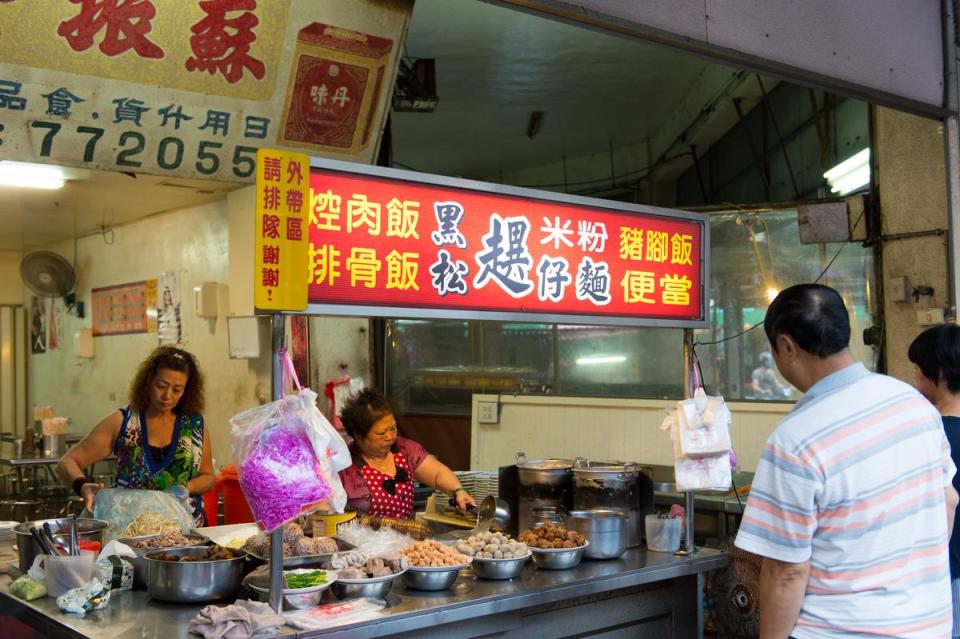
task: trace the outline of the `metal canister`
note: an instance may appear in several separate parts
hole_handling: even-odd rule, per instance
[[[591,510],[602,509],[619,511],[628,517],[627,526],[627,547],[636,547],[642,543],[642,526],[640,497],[638,487],[638,476],[640,472],[638,465],[632,462],[606,461],[589,461],[578,457],[572,469],[573,479],[573,509],[578,510]]]
[[[557,507],[547,506],[542,507],[534,507],[531,512],[532,527],[538,527],[545,524],[550,523],[563,525],[564,521],[563,517]]]
[[[572,499],[572,476],[570,472],[574,461],[566,459],[546,459],[542,460],[519,461],[517,465],[519,487],[518,492],[518,527],[521,532],[533,526],[532,512],[534,508],[549,507],[570,510]]]

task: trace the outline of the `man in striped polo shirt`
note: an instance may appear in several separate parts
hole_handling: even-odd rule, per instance
[[[952,623],[948,554],[949,533],[958,498],[951,481],[956,471],[937,411],[912,387],[891,377],[871,373],[849,352],[850,321],[841,296],[829,287],[807,283],[783,290],[769,307],[763,323],[779,373],[805,395],[772,434],[764,448],[736,541],[738,548],[763,556],[760,589],[760,638],[949,637]]]

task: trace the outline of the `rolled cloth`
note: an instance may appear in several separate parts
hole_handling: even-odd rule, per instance
[[[284,625],[286,619],[274,613],[271,607],[265,603],[242,600],[237,600],[235,604],[224,606],[210,605],[203,608],[196,617],[188,622],[188,631],[208,639],[246,639],[257,633],[272,634],[275,630]]]

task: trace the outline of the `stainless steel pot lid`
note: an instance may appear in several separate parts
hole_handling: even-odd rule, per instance
[[[606,473],[624,473],[635,474],[639,472],[639,465],[635,462],[603,461],[598,461],[576,460],[572,469],[575,474]]]

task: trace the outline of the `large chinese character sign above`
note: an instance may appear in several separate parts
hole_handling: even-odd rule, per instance
[[[708,229],[704,215],[504,187],[418,174],[315,160],[311,173],[308,292],[311,313],[408,317],[454,317],[632,325],[703,326],[705,315]]]

